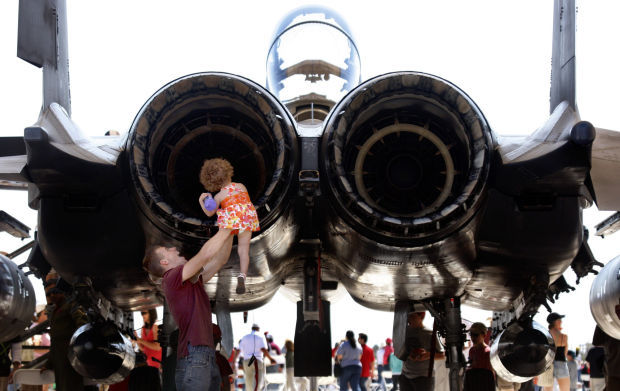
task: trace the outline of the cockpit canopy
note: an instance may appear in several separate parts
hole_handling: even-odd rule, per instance
[[[300,8],[289,13],[279,25],[269,50],[267,61],[267,88],[283,102],[287,103],[298,98],[308,98],[313,95],[318,99],[336,102],[361,82],[360,67],[360,57],[355,43],[348,27],[340,15],[323,7],[314,6]]]

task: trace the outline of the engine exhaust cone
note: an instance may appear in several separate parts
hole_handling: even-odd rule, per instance
[[[31,325],[33,315],[35,311],[36,298],[34,290],[30,281],[20,269],[8,258],[0,254],[0,341],[7,341],[17,336]]]
[[[83,376],[104,384],[113,384],[121,381],[127,377],[135,365],[135,353],[128,338],[123,335],[114,324],[108,322],[87,323],[76,330],[71,338],[69,350],[69,359],[74,369]]]
[[[510,382],[516,382],[523,383],[544,372],[553,363],[556,348],[551,334],[542,325],[533,322],[515,322],[508,326],[494,341],[491,347],[491,363],[498,376]]]

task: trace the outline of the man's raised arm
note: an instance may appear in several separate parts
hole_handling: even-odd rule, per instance
[[[230,234],[230,230],[220,230],[202,246],[201,250],[184,265],[182,273],[182,280],[185,281],[199,274],[208,262],[209,264],[211,260],[220,250],[228,239],[232,245],[232,235]],[[220,259],[221,266],[220,264],[210,277],[212,277],[223,264]],[[210,269],[216,266],[217,265],[211,265]]]

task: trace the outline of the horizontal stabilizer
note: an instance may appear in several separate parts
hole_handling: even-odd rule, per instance
[[[26,238],[30,237],[29,232],[30,228],[5,212],[0,210],[0,232],[4,231],[15,237],[20,238]]]
[[[27,178],[22,174],[27,161],[27,155],[18,155],[16,156],[8,156],[0,157],[0,189],[7,189],[12,190],[17,189],[21,189],[25,190],[27,186]]]
[[[110,165],[114,165],[120,153],[121,147],[119,143],[123,139],[116,137],[109,137],[92,138],[85,135],[71,119],[66,112],[60,105],[53,103],[43,112],[36,125],[45,130],[51,144],[58,149],[77,158],[94,163]]]
[[[0,189],[16,190],[15,189],[23,190],[27,189],[27,178],[21,173],[25,166],[27,158],[26,153],[26,149],[23,137],[0,137]]]
[[[599,210],[605,210],[616,211],[620,210],[620,181],[618,180],[620,171],[620,132],[597,128],[596,135],[592,148],[592,167],[590,173],[594,189],[597,206]]]

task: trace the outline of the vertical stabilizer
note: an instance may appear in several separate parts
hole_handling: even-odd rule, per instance
[[[51,103],[56,102],[64,108],[70,116],[71,112],[68,56],[66,5],[65,0],[20,0],[19,7],[17,56],[22,59],[38,67],[43,68],[43,105],[42,110],[48,107]]]
[[[550,112],[553,112],[557,105],[563,101],[567,101],[571,107],[577,111],[576,103],[575,80],[575,41],[576,13],[575,0],[556,0],[554,6],[553,42],[552,53],[552,64],[550,98]]]

